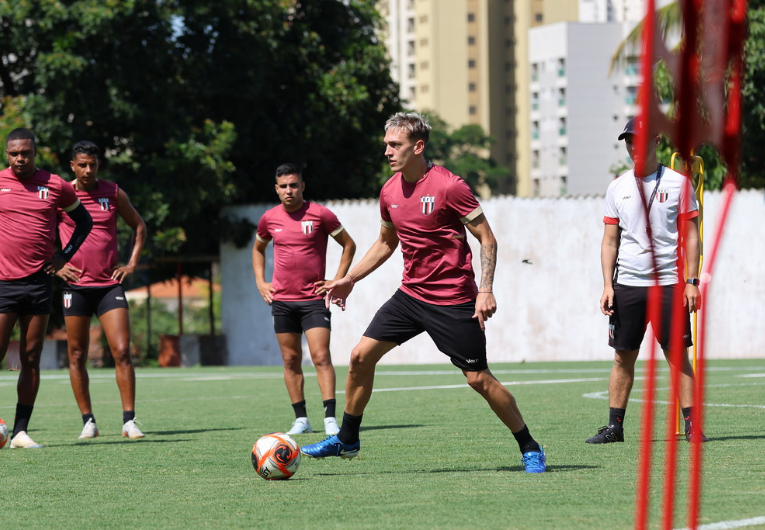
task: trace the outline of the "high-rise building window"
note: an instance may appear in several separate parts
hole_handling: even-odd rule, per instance
[[[536,13],[535,16],[535,21],[538,22],[542,22],[543,20],[543,14],[541,13]]]
[[[476,90],[476,84],[474,83],[469,83],[468,88],[469,91],[471,92],[475,92]]]
[[[474,45],[476,44],[476,40],[475,37],[471,36],[469,36],[467,40],[468,41],[468,45]]]
[[[471,59],[471,60],[468,61],[468,68],[472,68],[471,69],[476,67],[476,61]]]
[[[415,22],[414,18],[411,18],[407,19],[407,32],[412,34],[415,30]]]
[[[469,109],[469,114],[472,115],[476,115],[477,113],[477,108],[474,106],[470,106]]]
[[[468,13],[467,16],[467,21],[470,22],[474,22],[475,20],[475,15],[472,13]]]

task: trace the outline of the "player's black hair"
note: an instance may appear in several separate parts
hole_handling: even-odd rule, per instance
[[[74,160],[77,154],[83,154],[100,158],[100,151],[98,147],[95,143],[88,141],[80,141],[75,144],[72,149],[71,154],[71,160]]]
[[[16,128],[9,133],[6,139],[6,147],[9,142],[16,140],[31,140],[33,145],[36,146],[36,142],[34,134],[32,131],[26,128]]]
[[[276,170],[275,177],[276,178],[286,175],[290,175],[294,174],[297,175],[299,180],[302,181],[302,171],[300,165],[293,163],[289,162],[280,165]]]

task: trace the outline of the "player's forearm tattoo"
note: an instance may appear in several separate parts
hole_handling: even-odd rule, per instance
[[[482,291],[491,291],[493,288],[493,281],[496,264],[497,246],[496,242],[492,244],[482,244],[480,253],[481,263],[481,280],[479,290]]]

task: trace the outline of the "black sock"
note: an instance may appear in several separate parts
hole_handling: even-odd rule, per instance
[[[541,449],[538,443],[534,440],[530,434],[528,427],[525,424],[522,430],[512,433],[518,443],[520,449],[522,454],[532,451],[540,451]]]
[[[89,420],[93,420],[94,424],[95,423],[95,419],[93,414],[91,413],[87,413],[89,414],[83,414],[82,417],[83,423],[84,425],[88,423]]]
[[[623,425],[624,417],[626,413],[626,409],[622,409],[610,407],[609,412],[609,427],[614,427],[620,430],[623,430]]]
[[[133,411],[123,411],[122,416],[123,414],[123,424],[133,420],[135,419],[135,412]]]
[[[28,425],[33,411],[34,405],[25,405],[17,403],[12,437],[15,437],[19,432],[28,430]]]
[[[359,441],[359,436],[360,426],[363,415],[354,416],[344,412],[341,428],[337,436],[343,444],[352,444]]]
[[[306,406],[306,401],[304,400],[299,402],[291,404],[295,413],[295,418],[307,417]]]
[[[685,431],[689,430],[691,424],[693,419],[692,416],[692,407],[687,407],[681,409],[685,424]]]
[[[325,417],[336,417],[336,399],[330,399],[328,400],[324,400],[323,402]]]

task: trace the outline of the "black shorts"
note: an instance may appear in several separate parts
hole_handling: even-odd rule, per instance
[[[63,308],[64,316],[83,316],[90,317],[95,313],[98,318],[107,312],[119,308],[130,309],[122,284],[101,287],[86,287],[67,285],[62,289]]]
[[[614,314],[609,317],[609,346],[621,351],[627,351],[639,349],[645,334],[648,321],[648,295],[650,287],[627,286],[616,284],[614,288]],[[673,300],[673,290],[675,286],[660,286],[662,299],[661,322],[651,322],[654,333],[663,349],[668,350],[671,344],[672,310],[676,309],[683,312],[683,342],[686,348],[692,346],[690,315],[684,307]]]
[[[475,312],[475,301],[445,306],[431,304],[420,301],[398,290],[378,311],[363,336],[379,341],[393,342],[400,345],[423,332],[427,332],[441,352],[449,356],[452,363],[458,368],[469,371],[482,371],[488,368],[486,352],[486,337],[477,319],[472,318]]]
[[[13,313],[20,315],[50,315],[53,287],[53,281],[51,276],[41,270],[29,276],[20,279],[4,281],[0,280],[0,314]]]
[[[310,329],[320,327],[326,328],[331,330],[331,314],[330,310],[326,308],[324,300],[319,300],[300,302],[291,302],[273,301],[271,305],[271,310],[273,319],[274,329],[276,333],[301,333]]]

